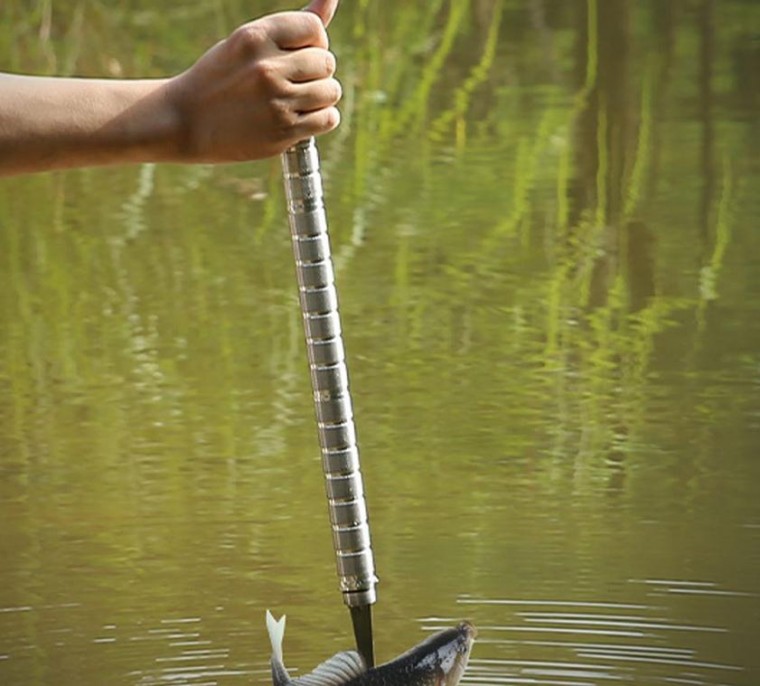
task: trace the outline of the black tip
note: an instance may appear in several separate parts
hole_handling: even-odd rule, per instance
[[[352,607],[350,609],[357,649],[364,659],[368,668],[374,667],[374,653],[371,604],[362,606]]]

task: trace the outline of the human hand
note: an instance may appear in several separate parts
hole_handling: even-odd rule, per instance
[[[311,0],[306,12],[289,12],[270,15],[242,26],[211,49],[184,73],[167,79],[91,79],[0,74],[0,176],[86,166],[154,162],[228,162],[250,160],[278,154],[299,140],[333,130],[341,118],[335,106],[341,97],[341,87],[333,77],[336,59],[329,51],[325,28],[337,9],[338,0]]]
[[[306,11],[286,12],[270,15],[243,25],[208,51],[189,70],[164,82],[164,96],[177,127],[177,158],[184,162],[226,162],[252,160],[278,154],[300,140],[332,130],[338,126],[341,118],[336,106],[341,96],[341,86],[334,76],[336,58],[329,52],[326,28],[337,8],[338,0],[312,0]]]

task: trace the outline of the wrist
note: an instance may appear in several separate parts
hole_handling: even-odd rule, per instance
[[[115,98],[122,98],[122,103],[116,107],[121,112],[104,126],[105,142],[108,147],[113,146],[113,154],[116,162],[132,161],[137,163],[156,162],[175,162],[181,160],[181,123],[179,114],[169,98],[167,89],[168,79],[155,79],[114,82]]]

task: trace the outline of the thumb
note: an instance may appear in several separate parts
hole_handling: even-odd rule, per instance
[[[338,4],[338,0],[312,0],[305,9],[318,15],[322,21],[325,27],[327,27],[332,19],[337,9]]]

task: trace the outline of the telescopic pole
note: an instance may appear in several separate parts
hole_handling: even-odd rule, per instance
[[[369,666],[374,665],[371,605],[376,602],[376,578],[349,386],[348,376],[331,254],[317,147],[314,138],[293,145],[281,156],[289,220],[306,342],[333,541],[341,592],[345,603],[350,610],[357,647]]]

